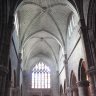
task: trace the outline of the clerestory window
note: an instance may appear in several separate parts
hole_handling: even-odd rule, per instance
[[[72,34],[76,25],[75,22],[74,14],[72,14],[69,22],[68,29],[68,35],[70,38]]]
[[[38,63],[40,64],[36,64],[32,71],[32,88],[50,88],[51,87],[50,84],[50,68],[43,63]]]
[[[19,33],[19,23],[17,14],[15,14],[15,19],[14,23],[16,31],[16,35],[18,36],[19,35],[18,31]]]

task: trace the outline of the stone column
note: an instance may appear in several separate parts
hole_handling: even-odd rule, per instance
[[[71,88],[72,87],[67,87],[65,91],[65,96],[71,96],[71,91],[72,93]]]
[[[67,54],[65,54],[65,61],[64,62],[65,66],[65,70],[66,78],[66,82],[67,86],[66,91],[67,96],[70,96],[70,91],[69,82],[68,69],[68,65]]]
[[[6,78],[8,71],[7,67],[8,69],[8,60],[9,54],[10,44],[12,29],[13,28],[14,16],[11,14],[10,16],[9,12],[10,14],[9,10],[10,12],[9,0],[0,0],[0,96],[4,96],[5,90]]]
[[[92,51],[94,49],[92,48],[92,42],[91,42],[92,40],[91,39],[93,38],[89,36],[92,36],[92,35],[90,35],[92,32],[91,32],[92,30],[88,30],[87,27],[85,25],[84,19],[80,19],[80,22],[81,22],[81,30],[84,38],[83,39],[84,39],[85,47],[86,50],[85,51],[86,51],[87,61],[88,61],[88,68],[89,68],[88,73],[90,74],[90,79],[91,79],[91,82],[90,83],[91,83],[91,90],[92,92],[91,92],[92,96],[96,96],[96,75],[95,74],[96,74],[96,67],[95,66],[96,66],[96,64],[95,64],[96,60],[95,60],[96,58],[94,59],[94,52]],[[93,66],[93,67],[90,67]],[[90,33],[90,34],[89,33]]]
[[[7,10],[8,12],[7,8],[8,8],[7,4],[7,0],[0,0],[0,96],[4,96],[5,86],[6,79],[6,75],[8,72],[7,68],[6,67],[7,63],[8,65],[7,61],[8,57],[6,60],[6,56],[3,55],[7,54],[7,50],[4,50],[6,49],[2,46],[5,45],[7,49],[7,44],[4,39],[5,37],[6,39],[5,33],[6,35],[7,24],[8,18],[7,20],[8,17]]]
[[[6,80],[6,76],[8,72],[7,68],[1,65],[0,66],[0,96],[4,96],[5,88]]]
[[[67,96],[67,94],[65,92],[63,96]]]
[[[90,86],[91,96],[96,96],[96,66],[91,66],[93,67],[90,67],[88,71],[87,71],[89,75],[90,82]]]
[[[89,85],[89,81],[85,80],[86,81],[80,81],[77,83],[78,87],[78,90],[79,96],[89,96],[89,95],[88,91],[89,93],[88,89]]]
[[[19,53],[18,58],[18,66],[17,71],[18,69],[17,74],[17,86],[20,87],[20,76],[21,64],[22,59],[21,58],[21,53]]]
[[[10,93],[11,81],[8,80],[6,83],[6,87],[5,85],[6,89],[5,87],[5,92],[4,96],[10,96]]]
[[[78,93],[78,88],[74,86],[75,87],[71,88],[71,94],[74,94],[71,96],[79,96]]]

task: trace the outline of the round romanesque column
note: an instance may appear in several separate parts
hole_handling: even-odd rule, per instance
[[[85,80],[84,81],[80,81],[77,83],[78,87],[79,96],[89,96],[89,90],[88,92],[89,87],[88,89],[89,85],[89,81]]]

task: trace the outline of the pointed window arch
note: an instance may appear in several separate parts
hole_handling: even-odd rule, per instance
[[[32,88],[50,88],[51,87],[50,84],[50,68],[43,63],[38,63],[40,64],[36,64],[34,68],[32,70]]]

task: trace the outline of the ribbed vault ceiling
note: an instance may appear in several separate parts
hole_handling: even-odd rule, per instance
[[[33,63],[38,61],[39,62],[46,61],[47,64],[49,59],[51,61],[58,65],[58,62],[60,50],[63,50],[62,53],[63,55],[64,53],[65,42],[66,40],[66,33],[68,21],[69,16],[72,11],[71,7],[66,3],[69,3],[65,0],[24,0],[23,2],[18,9],[17,14],[19,22],[19,37],[21,50],[23,50],[23,69],[28,70],[30,69]]]

